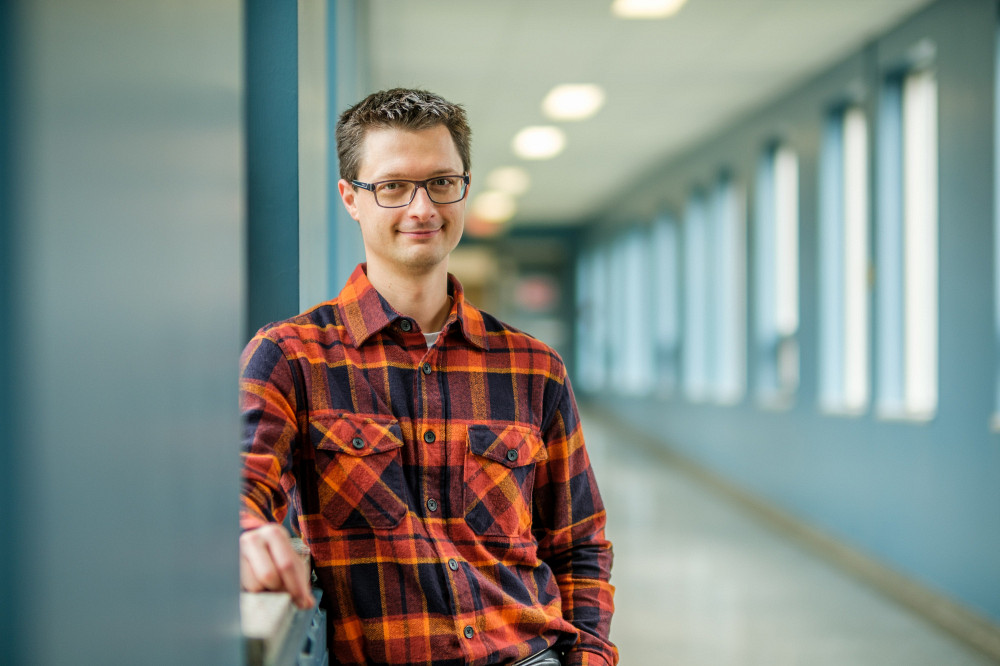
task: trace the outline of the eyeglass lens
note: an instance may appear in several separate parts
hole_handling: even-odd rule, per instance
[[[374,191],[377,203],[385,207],[395,207],[404,206],[410,203],[414,197],[416,188],[420,185],[424,186],[431,201],[438,204],[445,204],[457,202],[465,196],[465,183],[464,178],[457,176],[445,176],[428,180],[421,184],[408,181],[388,181],[377,183]]]

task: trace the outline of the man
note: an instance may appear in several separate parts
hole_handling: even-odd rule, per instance
[[[246,420],[240,578],[246,590],[287,590],[300,606],[312,605],[306,568],[296,556],[280,523],[292,504],[295,528],[309,547],[328,622],[331,664],[615,664],[618,650],[607,640],[613,605],[611,544],[604,537],[605,514],[585,448],[574,399],[561,359],[548,346],[478,310],[465,300],[460,283],[447,273],[448,257],[462,235],[470,169],[470,132],[463,108],[425,91],[396,89],[373,94],[342,114],[336,127],[342,202],[360,227],[366,255],[338,297],[298,316],[263,328],[247,346],[242,359],[241,406]]]

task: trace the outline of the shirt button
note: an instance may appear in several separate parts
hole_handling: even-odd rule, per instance
[[[365,443],[363,439],[359,437],[354,437],[352,440],[352,446],[356,449],[362,449],[365,447]]]
[[[429,444],[435,442],[436,438],[435,433],[429,430],[425,432],[423,438],[425,442]]]
[[[506,456],[509,461],[514,462],[518,459],[518,451],[514,449],[508,449]]]
[[[449,568],[453,571],[457,571],[459,569],[459,565],[457,561],[453,558],[448,560],[448,564]]]
[[[474,629],[470,626],[466,626],[464,629],[464,636],[468,639],[472,639],[474,635]]]
[[[421,365],[421,370],[425,375],[429,375],[432,371],[431,365],[429,363],[425,363]]]
[[[439,506],[438,500],[431,498],[427,500],[426,505],[427,509],[432,512],[436,512]]]
[[[411,322],[407,319],[402,319],[399,325],[401,329],[405,332],[411,331],[412,327]]]

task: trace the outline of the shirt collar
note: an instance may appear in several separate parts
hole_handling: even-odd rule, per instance
[[[366,264],[362,263],[356,267],[339,295],[337,306],[343,323],[355,347],[359,347],[374,335],[402,317],[373,287],[367,277]],[[465,300],[463,288],[457,278],[448,274],[449,292],[454,300],[453,306],[442,328],[442,334],[454,325],[470,343],[484,350],[488,349],[484,320],[481,312]]]

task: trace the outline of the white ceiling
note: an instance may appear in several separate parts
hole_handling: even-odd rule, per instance
[[[473,129],[473,195],[493,168],[521,164],[531,176],[531,188],[518,200],[518,214],[509,224],[571,224],[600,210],[632,178],[828,66],[929,2],[925,0],[691,0],[674,18],[652,21],[620,20],[610,13],[611,0],[368,0],[371,89],[399,86],[427,88],[465,106]],[[549,124],[540,107],[546,92],[559,83],[597,83],[605,88],[608,100],[596,116],[584,121],[556,123],[567,133],[567,149],[552,160],[527,162],[516,157],[510,148],[514,135],[526,125]]]

